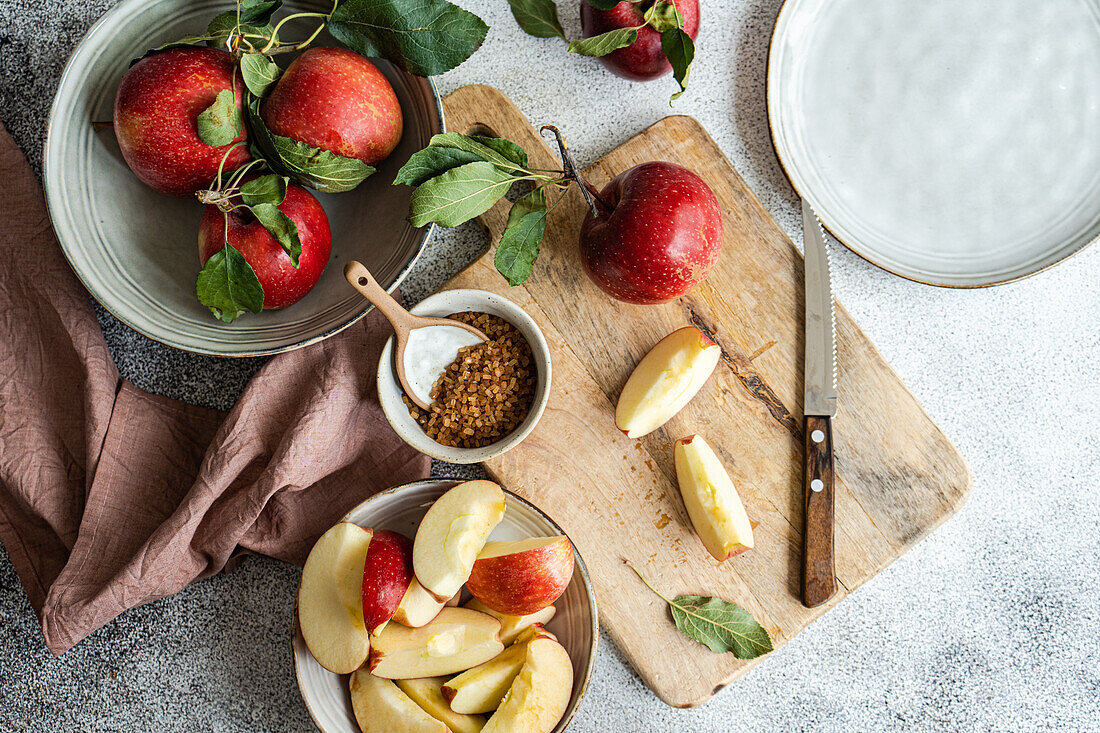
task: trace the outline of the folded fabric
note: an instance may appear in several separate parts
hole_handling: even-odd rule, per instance
[[[240,552],[253,552],[301,564],[316,538],[357,503],[379,490],[428,475],[429,459],[405,445],[391,430],[377,401],[374,366],[390,329],[377,313],[324,342],[275,357],[260,370],[227,414],[144,392],[120,378],[100,330],[90,300],[65,261],[51,228],[40,186],[15,143],[0,126],[0,162],[6,178],[0,202],[0,236],[6,256],[0,258],[0,537],[40,620],[48,649],[59,655],[127,609],[175,593],[190,583],[220,571]]]

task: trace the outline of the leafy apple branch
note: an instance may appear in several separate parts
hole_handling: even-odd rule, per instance
[[[266,229],[285,251],[295,268],[299,267],[302,245],[297,227],[293,220],[278,208],[286,198],[288,178],[277,174],[255,175],[254,168],[267,166],[265,161],[255,158],[225,177],[224,170],[225,163],[232,151],[245,143],[240,141],[226,151],[211,189],[198,192],[199,202],[217,207],[224,217],[224,247],[207,260],[196,280],[196,294],[200,302],[208,307],[215,316],[227,324],[247,310],[257,314],[262,310],[264,297],[263,287],[251,266],[239,251],[229,243],[229,215],[235,211],[246,210]]]
[[[433,136],[427,147],[414,154],[398,173],[394,183],[416,187],[410,201],[410,223],[418,227],[433,223],[449,227],[458,226],[486,212],[505,196],[516,183],[526,183],[533,188],[512,203],[505,229],[498,244],[494,259],[495,268],[515,287],[529,278],[543,242],[548,215],[563,199],[567,188],[577,181],[595,217],[608,209],[598,199],[598,194],[583,180],[557,128],[546,124],[541,131],[555,134],[563,162],[564,170],[537,169],[530,166],[526,152],[514,142],[502,138],[446,133]],[[551,204],[547,200],[547,192],[558,194]]]
[[[558,37],[568,42],[568,52],[595,57],[604,56],[635,42],[641,29],[648,26],[660,33],[662,50],[672,67],[674,77],[681,90],[671,96],[670,102],[679,98],[685,91],[695,52],[694,41],[684,28],[684,18],[672,2],[661,0],[624,0],[636,4],[652,2],[644,13],[642,23],[634,27],[614,29],[592,37],[573,40],[567,38],[559,19],[557,7],[554,0],[508,0],[513,14],[520,27],[528,34],[540,38]],[[619,4],[620,0],[582,0],[598,10],[610,10]]]
[[[667,603],[677,629],[686,636],[702,644],[715,653],[733,653],[737,659],[752,659],[773,651],[773,645],[769,634],[746,610],[736,604],[715,597],[683,595],[670,599],[658,592],[632,563],[624,561],[651,591]]]

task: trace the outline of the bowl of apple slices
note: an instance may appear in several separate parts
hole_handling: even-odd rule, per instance
[[[534,505],[488,480],[427,479],[384,491],[361,503],[318,540],[305,563],[295,606],[296,625],[293,652],[298,688],[313,720],[323,733],[391,733],[398,730],[419,733],[552,733],[566,729],[583,696],[594,666],[598,635],[597,606],[586,566],[562,529]]]

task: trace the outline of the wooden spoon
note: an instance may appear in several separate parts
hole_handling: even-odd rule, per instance
[[[411,401],[422,409],[429,410],[431,388],[442,373],[457,357],[459,348],[488,340],[484,333],[470,325],[453,319],[416,316],[406,310],[378,284],[363,264],[353,260],[344,267],[344,276],[352,286],[378,309],[394,328],[396,341],[395,364],[398,380]],[[412,350],[406,353],[412,331],[419,331]],[[415,366],[413,377],[409,378],[406,366],[410,359]],[[440,332],[427,332],[422,329],[440,329]],[[441,348],[443,341],[448,348]],[[456,334],[458,330],[468,334]]]

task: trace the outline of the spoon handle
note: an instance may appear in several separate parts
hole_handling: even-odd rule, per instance
[[[404,343],[407,339],[409,330],[414,327],[413,318],[394,298],[381,287],[362,263],[352,260],[345,265],[344,274],[348,282],[381,312],[394,329],[399,343]]]

